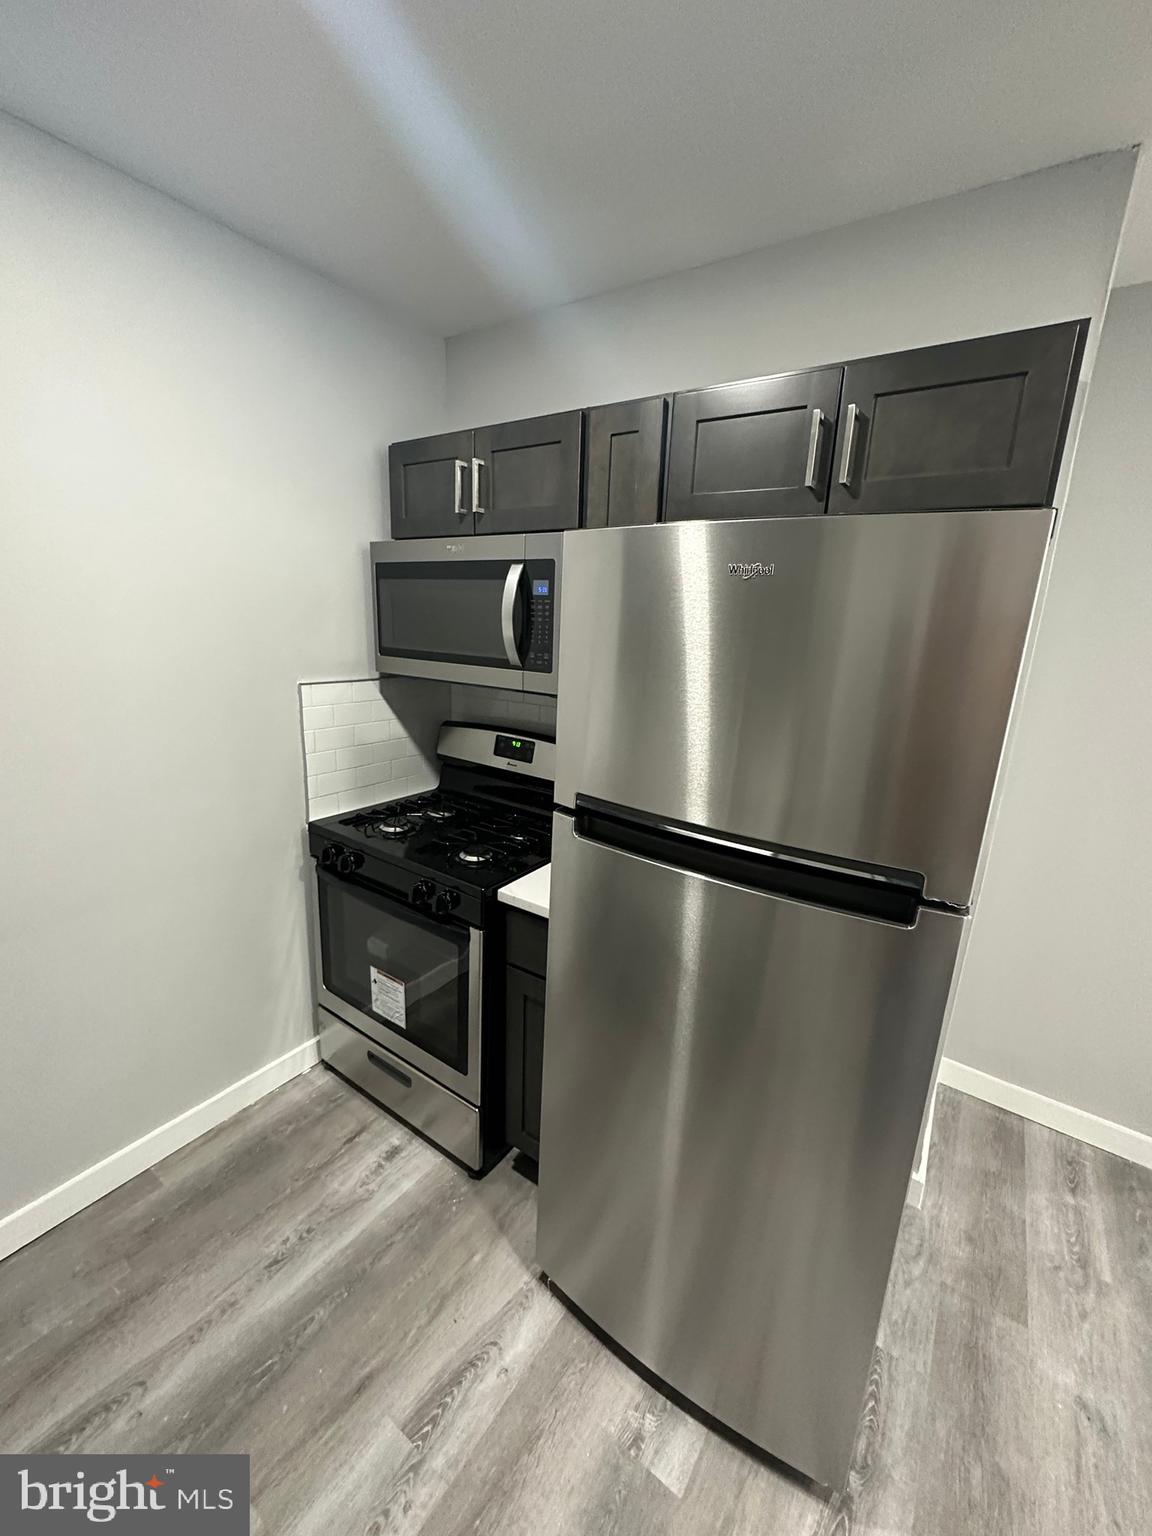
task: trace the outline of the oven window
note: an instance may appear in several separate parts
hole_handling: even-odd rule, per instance
[[[322,875],[319,881],[320,932],[324,985],[333,993],[458,1072],[467,1073],[468,976],[469,930],[433,921],[376,894]]]
[[[501,626],[501,607],[508,561],[485,561],[450,563],[378,563],[376,567],[378,641],[380,654],[508,666]]]

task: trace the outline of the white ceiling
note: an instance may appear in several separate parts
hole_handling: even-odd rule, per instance
[[[252,236],[447,334],[1069,159],[1152,136],[1152,19],[1147,0],[966,0],[859,0],[837,6],[798,0],[390,0],[5,0],[0,11],[0,106]],[[1123,255],[1120,281],[1152,280],[1152,176],[1146,164]]]

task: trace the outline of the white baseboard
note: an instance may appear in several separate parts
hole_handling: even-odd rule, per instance
[[[1071,1105],[1050,1098],[948,1058],[942,1058],[938,1081],[1037,1123],[1143,1166],[1152,1168],[1152,1136],[1105,1119]]]
[[[4,1258],[169,1155],[183,1147],[286,1082],[312,1067],[318,1060],[316,1040],[309,1040],[78,1174],[32,1202],[0,1219],[0,1259]]]

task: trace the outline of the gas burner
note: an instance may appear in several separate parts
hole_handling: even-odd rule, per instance
[[[470,844],[457,850],[452,856],[454,861],[465,865],[474,866],[484,865],[492,862],[495,857],[495,851],[491,848],[481,844]]]
[[[455,808],[445,805],[434,804],[421,809],[421,813],[426,820],[433,822],[442,823],[454,819],[457,814]]]
[[[365,829],[367,834],[392,839],[405,838],[417,828],[418,823],[416,818],[404,815],[390,815],[373,820]]]
[[[517,848],[528,848],[535,847],[539,840],[536,834],[521,830],[511,830],[502,834],[502,841]]]

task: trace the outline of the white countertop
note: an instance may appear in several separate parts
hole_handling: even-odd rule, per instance
[[[502,887],[498,894],[499,901],[546,919],[549,917],[550,892],[550,863]]]

